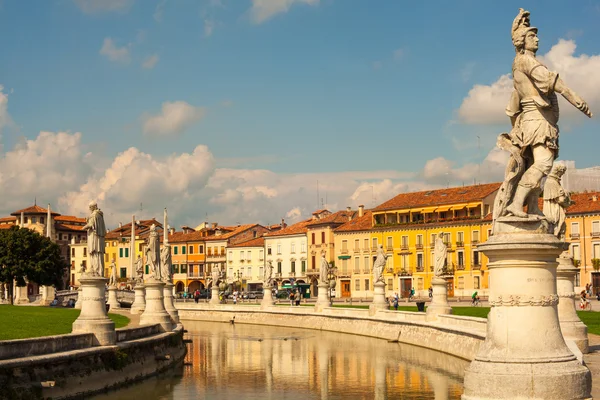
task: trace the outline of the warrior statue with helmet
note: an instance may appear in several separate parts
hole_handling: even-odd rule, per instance
[[[512,26],[512,40],[516,53],[512,67],[514,88],[506,112],[512,123],[512,132],[501,134],[498,139],[498,146],[512,153],[505,171],[505,179],[496,197],[493,217],[495,222],[499,217],[510,216],[526,219],[541,219],[545,215],[538,209],[538,199],[541,192],[540,182],[550,172],[559,149],[558,141],[559,131],[558,127],[559,111],[557,93],[561,94],[566,100],[589,117],[593,117],[587,103],[564,83],[557,73],[551,71],[536,58],[538,46],[537,28],[530,26],[529,12],[521,9]],[[527,212],[522,208],[528,206]]]

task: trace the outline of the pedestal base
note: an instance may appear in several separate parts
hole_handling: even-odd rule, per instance
[[[319,283],[318,288],[318,294],[317,301],[315,305],[315,311],[319,312],[323,310],[323,308],[329,307],[330,306],[330,302],[328,296],[329,287],[327,283]]]
[[[210,298],[209,304],[213,305],[217,305],[220,304],[219,295],[219,290],[218,286],[214,285],[211,288],[211,300]]]
[[[275,303],[273,299],[272,292],[272,287],[268,286],[264,286],[263,289],[263,298],[261,301],[260,309],[266,309],[272,307]]]
[[[576,305],[574,287],[575,277],[579,269],[574,267],[572,259],[566,251],[558,258],[557,279],[557,290],[559,298],[558,311],[558,315],[561,329],[564,339],[573,341],[583,354],[587,354],[589,351],[588,327],[581,321],[576,312]]]
[[[174,303],[173,289],[174,285],[172,282],[167,282],[163,290],[164,302],[165,308],[175,326],[179,323],[179,319],[178,310],[175,308]]]
[[[82,301],[81,303],[82,295],[82,291],[81,282],[80,285],[78,289],[77,290],[77,298],[76,302],[74,306],[75,309],[81,309],[82,307]]]
[[[27,287],[25,286],[15,286],[14,289],[15,289],[14,302],[15,305],[25,304],[29,304],[29,299],[27,295]]]
[[[131,306],[130,311],[131,314],[142,314],[146,308],[145,293],[145,287],[143,284],[139,284],[134,287],[134,301]]]
[[[42,297],[39,305],[48,306],[51,304],[55,297],[55,288],[52,286],[43,286],[42,289]]]
[[[112,310],[116,310],[121,308],[120,304],[117,298],[117,288],[113,286],[108,288],[108,300],[107,304],[109,304],[110,308],[108,309]]]
[[[432,300],[426,311],[426,319],[429,321],[436,320],[440,314],[441,315],[452,314],[452,309],[448,303],[447,294],[447,282],[442,278],[434,277],[431,282],[433,290]]]
[[[385,286],[386,286],[384,282],[375,282],[374,285],[374,291],[373,302],[369,306],[369,312],[372,316],[374,314],[379,310],[385,310],[389,308],[388,304],[385,297]]]
[[[174,325],[171,320],[170,316],[167,312],[164,305],[164,295],[163,295],[165,283],[155,279],[151,279],[145,283],[146,291],[146,306],[144,311],[140,317],[140,325],[160,324],[162,330],[166,332],[173,330]]]
[[[500,232],[478,247],[488,258],[490,288],[489,301],[491,308],[488,318],[486,338],[465,374],[463,400],[534,399],[557,400],[577,400],[590,398],[591,384],[591,375],[589,370],[578,362],[565,343],[559,325],[557,308],[556,279],[557,258],[567,245],[548,232],[543,221],[518,222],[511,233],[512,220],[497,220],[495,232]]]
[[[77,319],[73,324],[72,333],[93,333],[95,338],[95,345],[110,345],[116,343],[115,323],[107,317],[105,302],[106,300],[105,287],[108,279],[101,277],[87,276],[83,275],[80,279],[81,287],[81,313]]]

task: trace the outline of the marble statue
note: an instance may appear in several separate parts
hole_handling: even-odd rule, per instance
[[[154,279],[161,280],[160,254],[159,235],[156,229],[156,225],[152,224],[150,229],[150,233],[147,242],[146,251],[147,263],[150,267],[150,271]]]
[[[86,273],[87,269],[86,264],[82,261],[80,265],[80,268],[79,273],[82,274]]]
[[[322,255],[320,269],[320,283],[327,283],[328,281],[328,276],[330,268],[330,266],[326,259],[326,255],[325,252],[321,252]]]
[[[554,227],[554,234],[560,239],[565,239],[566,224],[565,220],[566,216],[566,208],[574,204],[569,195],[564,189],[561,184],[561,179],[566,171],[566,166],[563,164],[555,164],[550,174],[546,180],[544,187],[543,197],[544,201],[543,206],[543,211],[546,218]]]
[[[218,266],[213,266],[212,269],[211,273],[212,275],[212,282],[213,286],[217,285],[218,282],[221,276],[221,274]]]
[[[271,260],[268,260],[265,268],[263,280],[263,285],[266,287],[272,287],[273,277],[272,279],[273,269],[273,264]]]
[[[447,246],[443,240],[443,233],[439,233],[435,240],[434,255],[434,275],[437,277],[442,277],[444,269],[446,265],[447,259]]]
[[[117,282],[117,267],[115,261],[113,260],[110,265],[110,275],[109,284],[108,282],[109,287],[116,286]]]
[[[380,244],[377,251],[377,255],[373,265],[373,283],[384,282],[383,271],[387,262],[388,255],[384,252],[382,243]]]
[[[161,271],[162,279],[166,282],[170,282],[171,280],[172,263],[171,252],[171,248],[169,244],[163,244],[160,253],[161,267]]]
[[[89,205],[90,215],[87,219],[87,222],[83,229],[87,230],[87,239],[88,255],[90,262],[90,272],[92,276],[104,276],[104,264],[105,242],[106,229],[103,216],[103,212],[99,209],[96,202],[92,201]]]
[[[495,202],[493,219],[509,215],[520,218],[540,219],[544,215],[537,206],[541,181],[550,172],[559,149],[558,142],[559,131],[558,127],[559,111],[557,93],[562,95],[566,100],[588,117],[593,117],[588,104],[565,84],[558,74],[549,70],[536,57],[538,46],[537,28],[530,26],[529,12],[521,9],[512,26],[512,41],[517,52],[512,65],[514,89],[505,113],[511,118],[512,132],[500,134],[497,145],[511,153],[505,172],[505,179],[497,195]],[[528,213],[523,210],[524,204],[528,206]]]
[[[143,261],[139,254],[135,262],[136,283],[137,284],[142,284],[143,282],[143,273],[144,275],[143,266]]]

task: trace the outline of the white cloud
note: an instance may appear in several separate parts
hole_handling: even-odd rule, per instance
[[[203,20],[204,26],[204,36],[206,37],[210,37],[212,34],[215,26],[215,22],[212,19],[206,18]]]
[[[590,55],[582,54],[575,57],[576,44],[574,40],[568,40],[560,39],[558,43],[553,46],[547,54],[538,57],[550,70],[558,72],[567,85],[587,101],[592,111],[600,109],[600,55]],[[489,124],[508,123],[509,120],[504,111],[509,100],[513,87],[512,81],[509,74],[503,75],[490,85],[476,85],[470,90],[468,95],[463,101],[458,111],[459,120],[466,124]],[[582,114],[559,96],[561,104],[561,115],[570,120],[574,117],[583,118]]]
[[[393,51],[393,57],[395,60],[399,60],[403,58],[404,57],[406,53],[404,49],[403,48],[399,48]]]
[[[148,69],[152,69],[156,65],[159,60],[159,58],[158,54],[154,54],[150,56],[149,56],[143,61],[142,66],[143,68]]]
[[[133,4],[135,0],[73,0],[76,6],[80,8],[83,12],[87,14],[91,14],[109,12],[124,12],[128,10]]]
[[[252,7],[250,11],[251,17],[254,23],[259,24],[268,20],[278,14],[288,12],[291,7],[296,4],[305,4],[315,6],[319,4],[320,0],[252,0]]]
[[[0,84],[0,140],[2,137],[2,133],[4,128],[9,125],[12,124],[12,120],[8,112],[8,94],[4,93],[4,87]],[[0,151],[2,150],[2,146],[0,143]]]
[[[179,134],[200,120],[205,114],[205,108],[201,107],[195,107],[184,101],[177,101],[173,102],[163,102],[161,112],[155,115],[151,115],[147,114],[142,116],[143,124],[143,132],[148,135],[161,136],[170,136]]]
[[[105,56],[111,61],[123,64],[129,63],[131,59],[129,46],[117,47],[114,42],[110,37],[104,38],[103,44],[99,52],[100,54]]]
[[[156,22],[162,22],[163,18],[164,11],[164,7],[166,4],[167,0],[162,0],[156,5],[155,10],[153,17]]]

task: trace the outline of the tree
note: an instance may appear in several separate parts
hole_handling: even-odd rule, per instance
[[[10,299],[13,304],[13,284],[16,280],[17,286],[26,286],[25,278],[41,285],[57,285],[61,282],[66,265],[65,261],[61,257],[60,249],[58,245],[47,238],[30,229],[14,226],[7,230],[0,230],[0,282],[8,284]]]

